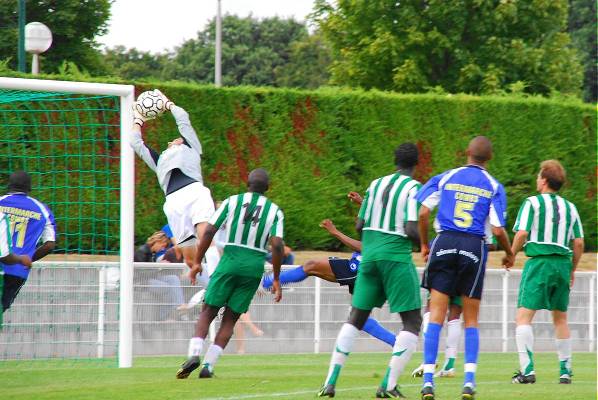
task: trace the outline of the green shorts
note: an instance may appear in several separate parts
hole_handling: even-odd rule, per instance
[[[207,289],[205,297],[205,303],[211,306],[218,307],[226,306],[235,312],[241,314],[247,312],[250,304],[260,284],[261,278],[240,275],[229,273],[219,273],[217,269],[211,277]]]
[[[569,257],[565,256],[537,256],[529,259],[525,264],[519,289],[518,302],[518,307],[523,307],[528,309],[537,310],[543,309],[550,310],[555,310],[566,312],[568,307],[570,287],[570,275],[572,268],[572,263]]]
[[[419,281],[415,266],[411,263],[381,260],[382,261],[362,261],[359,268],[352,300],[352,306],[359,309],[368,310],[382,306],[387,299],[391,312],[395,313],[413,310],[421,308]]]
[[[460,296],[451,296],[449,300],[449,305],[455,305],[461,307],[463,307],[462,302],[462,297]],[[427,298],[428,302],[431,298],[431,294],[430,291],[428,291]]]

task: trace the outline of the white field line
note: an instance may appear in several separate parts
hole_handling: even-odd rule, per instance
[[[299,395],[311,394],[316,395],[318,389],[317,389],[288,392],[263,393],[259,394],[252,394],[223,397],[215,397],[201,398],[201,400],[233,400],[277,398]],[[375,390],[375,386],[364,386],[360,387],[339,388],[335,392],[345,392],[365,390]],[[488,382],[478,382],[478,386],[503,384],[511,386],[511,384],[508,379],[507,380]],[[460,382],[442,382],[439,386],[460,386],[463,384]],[[421,382],[416,384],[401,384],[400,387],[421,387]],[[575,381],[575,383],[591,383],[593,382]]]

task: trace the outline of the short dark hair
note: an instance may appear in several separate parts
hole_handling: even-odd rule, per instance
[[[29,193],[31,190],[31,177],[27,172],[20,170],[14,172],[9,176],[8,185],[8,190],[11,192],[20,192]]]
[[[412,143],[408,142],[400,145],[395,149],[395,165],[399,168],[412,168],[418,164],[418,149],[416,145]]]
[[[540,165],[540,176],[546,180],[549,187],[557,192],[562,187],[566,180],[566,173],[564,168],[559,161],[555,160],[544,160]]]

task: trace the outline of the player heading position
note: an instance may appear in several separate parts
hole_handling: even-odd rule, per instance
[[[400,314],[404,329],[396,336],[388,369],[376,394],[377,398],[403,397],[397,386],[398,377],[408,362],[416,347],[421,323],[420,307],[421,303],[417,274],[411,257],[412,243],[409,239],[418,240],[417,227],[417,202],[414,198],[421,184],[411,177],[418,160],[418,149],[413,143],[403,143],[395,150],[396,173],[376,179],[370,184],[360,209],[356,228],[362,235],[362,260],[359,268],[352,301],[352,307],[348,320],[342,327],[337,337],[335,348],[331,358],[328,375],[325,382],[318,395],[323,396],[334,397],[336,384],[340,371],[352,349],[355,341],[374,307],[380,307],[388,300],[391,312]]]
[[[132,146],[137,154],[157,176],[160,185],[166,196],[163,209],[177,244],[181,250],[187,266],[192,267],[197,245],[197,240],[201,237],[207,222],[214,211],[214,203],[209,189],[204,186],[201,170],[201,165],[202,148],[196,133],[191,124],[188,113],[182,108],[177,106],[159,91],[154,89],[153,93],[156,97],[161,97],[163,106],[159,111],[169,110],[175,119],[180,137],[174,139],[163,152],[159,153],[150,147],[143,141],[141,129],[146,121],[152,118],[142,115],[135,107],[134,109],[134,123],[132,133]]]
[[[188,359],[175,374],[178,379],[184,379],[200,365],[200,356],[209,327],[221,307],[225,307],[220,327],[213,343],[207,350],[202,368],[199,375],[200,379],[213,377],[213,369],[219,357],[231,338],[235,324],[240,315],[247,312],[251,301],[261,281],[267,252],[266,247],[269,241],[272,248],[272,261],[274,274],[273,287],[276,302],[279,302],[282,296],[279,279],[281,262],[283,254],[283,214],[281,209],[264,195],[269,186],[269,177],[264,169],[256,169],[249,174],[248,185],[248,192],[231,196],[226,199],[211,218],[199,243],[195,264],[189,274],[194,284],[196,275],[202,271],[201,261],[210,245],[214,236],[220,227],[225,224],[227,238],[222,256],[216,269],[210,279],[205,296],[204,306],[197,323],[194,337],[189,340]]]
[[[31,267],[31,260],[35,261],[44,257],[54,249],[56,238],[56,228],[53,214],[45,204],[27,195],[31,190],[31,177],[24,171],[15,171],[9,176],[8,193],[0,198],[0,211],[7,215],[10,221],[10,229],[12,244],[12,252],[16,255],[21,256],[22,261],[8,265],[3,262],[1,266],[4,271],[4,279],[2,299],[3,312],[8,310],[28,278]]]
[[[536,311],[542,309],[551,310],[556,337],[556,345],[560,367],[560,384],[571,384],[571,359],[572,355],[570,333],[567,321],[567,313],[570,290],[574,282],[574,273],[584,249],[583,228],[575,205],[557,194],[566,180],[566,172],[557,160],[548,160],[541,163],[536,182],[536,189],[540,194],[529,197],[523,202],[513,229],[516,233],[512,247],[515,256],[523,247],[529,258],[525,264],[519,288],[518,307],[516,318],[516,340],[520,364],[520,368],[512,379],[512,383],[536,383],[533,358],[533,346],[534,338],[531,324]],[[568,246],[573,240],[573,252]]]
[[[478,315],[483,286],[487,253],[485,249],[485,227],[488,220],[492,227],[492,232],[506,253],[503,263],[508,266],[513,265],[513,256],[507,234],[504,228],[506,211],[502,185],[485,170],[486,164],[492,157],[492,146],[490,140],[482,135],[470,140],[467,152],[468,160],[466,166],[447,171],[429,180],[417,195],[417,199],[422,205],[419,212],[419,229],[422,254],[427,263],[421,286],[430,290],[430,321],[424,338],[424,384],[422,390],[422,400],[435,399],[433,378],[437,355],[440,333],[446,314],[450,296],[461,295],[463,302],[463,314],[465,329],[465,379],[461,397],[465,400],[473,399],[475,391],[475,376],[479,346]],[[430,213],[437,206],[440,233],[428,247],[428,232]]]

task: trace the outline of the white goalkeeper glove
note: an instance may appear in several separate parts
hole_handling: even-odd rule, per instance
[[[164,104],[164,109],[170,111],[171,107],[175,104],[167,98],[160,90],[156,89],[154,89],[153,92],[158,96],[162,97]]]
[[[142,127],[146,121],[153,118],[143,116],[141,112],[139,111],[137,102],[134,102],[132,106],[134,119],[133,120],[134,124],[136,124]]]

